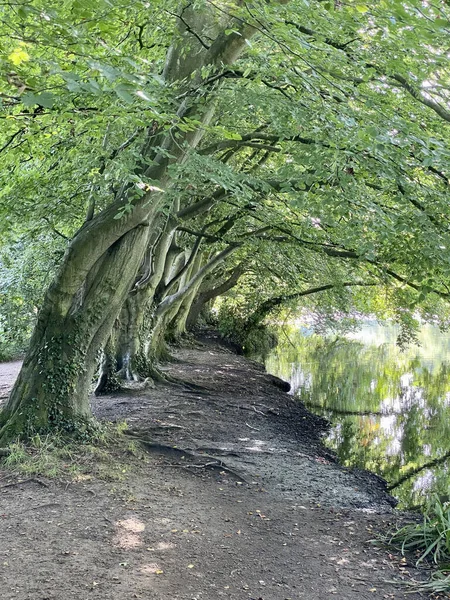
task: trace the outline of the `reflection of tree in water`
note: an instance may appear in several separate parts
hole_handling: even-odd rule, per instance
[[[298,332],[290,333],[290,343],[282,341],[268,361],[269,370],[293,382],[300,400],[313,410],[331,420],[333,424],[328,440],[342,464],[372,470],[394,483],[406,475],[411,475],[395,491],[404,504],[419,503],[424,488],[430,488],[448,495],[449,477],[447,463],[433,464],[430,469],[419,469],[424,465],[445,455],[450,449],[450,366],[441,360],[448,355],[449,343],[447,339],[436,337],[436,331],[428,327],[424,331],[425,340],[421,348],[413,347],[402,353],[392,342],[377,346],[343,338],[329,339],[314,335],[302,336]]]

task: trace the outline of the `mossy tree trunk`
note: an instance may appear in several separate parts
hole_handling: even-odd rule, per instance
[[[245,273],[245,268],[243,264],[239,264],[232,272],[228,278],[216,287],[211,284],[204,289],[200,289],[200,291],[192,303],[186,318],[185,325],[187,330],[192,329],[196,325],[200,315],[207,304],[211,302],[216,298],[224,294],[236,286],[240,278]]]
[[[130,280],[134,275],[130,269],[128,276],[118,279],[117,274],[129,267],[129,263],[139,264],[146,246],[149,226],[142,225],[129,232],[114,244],[96,267],[96,277],[85,284],[67,311],[56,313],[55,304],[59,299],[59,307],[65,299],[52,288],[48,293],[32,338],[29,350],[18,378],[7,404],[1,415],[0,445],[19,434],[28,435],[34,432],[48,430],[55,427],[62,430],[71,430],[85,426],[90,416],[89,389],[96,367],[96,356],[108,337],[114,320],[128,292]]]
[[[46,295],[22,370],[5,407],[0,416],[0,446],[18,434],[27,435],[35,431],[73,428],[90,417],[88,391],[95,369],[99,350],[106,342],[128,294],[133,286],[164,199],[164,190],[171,186],[169,166],[182,160],[200,141],[204,130],[201,126],[197,131],[182,132],[174,125],[172,129],[154,139],[150,131],[148,140],[143,144],[140,176],[145,181],[159,182],[144,192],[131,185],[124,186],[113,203],[89,220],[70,243],[57,275]],[[191,115],[205,124],[209,123],[213,115],[215,95],[221,84],[220,78],[210,85],[206,96],[202,76],[202,67],[219,70],[235,61],[255,31],[252,27],[235,20],[213,7],[196,10],[189,4],[179,6],[183,13],[176,41],[168,51],[164,77],[179,103],[177,116],[180,121]],[[212,41],[208,47],[201,43],[203,33]],[[146,166],[150,157],[152,166]]]
[[[123,306],[114,328],[110,341],[104,349],[97,386],[95,391],[96,395],[107,393],[113,389],[119,387],[121,381],[140,381],[148,376],[144,367],[145,345],[150,332],[152,319],[151,315],[155,294],[163,279],[167,266],[168,260],[174,260],[174,256],[171,252],[176,228],[176,221],[172,218],[167,220],[159,233],[155,236],[151,246],[147,250],[146,256],[136,281]]]

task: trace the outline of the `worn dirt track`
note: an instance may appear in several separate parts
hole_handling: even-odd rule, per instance
[[[325,424],[309,413],[276,385],[260,366],[232,352],[211,334],[194,347],[174,350],[177,360],[166,369],[185,383],[129,392],[93,400],[96,416],[111,421],[127,420],[132,435],[148,441],[143,459],[130,459],[121,481],[103,481],[94,477],[77,481],[19,477],[0,467],[0,598],[7,600],[121,600],[137,598],[148,600],[294,600],[420,598],[421,594],[405,594],[406,588],[389,582],[420,576],[395,557],[367,542],[381,528],[397,519],[381,481],[374,476],[341,468],[320,444],[320,433]]]
[[[6,398],[20,370],[21,366],[21,361],[13,361],[15,362],[0,363],[0,402]]]

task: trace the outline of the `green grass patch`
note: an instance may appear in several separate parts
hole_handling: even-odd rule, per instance
[[[79,438],[73,438],[57,435],[41,435],[37,434],[25,443],[19,440],[12,443],[7,448],[9,454],[1,460],[0,465],[17,474],[30,476],[35,475],[51,478],[78,481],[97,479],[109,481],[121,481],[125,479],[136,461],[145,458],[145,453],[140,450],[138,444],[124,435],[126,424],[121,423],[117,425],[107,425],[102,427],[94,438],[81,442]]]
[[[411,523],[392,532],[385,537],[383,541],[401,551],[402,555],[413,554],[416,558],[416,565],[426,562],[432,562],[438,565],[444,562],[450,562],[450,502],[441,502],[438,496],[433,496],[425,507],[422,521],[418,523]]]
[[[441,501],[437,495],[431,497],[424,510],[422,521],[415,523],[410,523],[387,534],[381,538],[382,542],[394,548],[407,556],[413,556],[417,566],[424,565],[429,566],[433,565],[437,568],[426,582],[415,582],[411,584],[414,590],[430,593],[450,593],[450,503]]]

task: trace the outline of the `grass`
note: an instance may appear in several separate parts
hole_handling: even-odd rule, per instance
[[[425,508],[422,521],[418,523],[411,523],[392,532],[383,537],[382,542],[398,550],[404,555],[413,555],[416,560],[416,566],[423,564],[427,565],[434,564],[437,568],[427,582],[414,582],[415,590],[431,593],[450,593],[450,502],[442,502],[436,494],[430,500]]]
[[[400,550],[403,554],[412,554],[417,557],[416,566],[426,561],[431,561],[438,565],[446,561],[450,563],[450,503],[441,501],[438,496],[433,496],[424,510],[423,519],[421,523],[411,523],[395,531],[387,536],[384,541]]]
[[[138,445],[133,441],[126,438],[123,434],[126,424],[105,426],[96,438],[82,443],[78,440],[53,435],[42,436],[36,435],[26,443],[19,441],[12,443],[8,448],[10,453],[0,463],[3,466],[17,474],[30,476],[38,475],[50,478],[78,481],[89,479],[99,479],[109,481],[123,481],[130,470],[135,459],[143,458],[145,454],[140,451]]]

